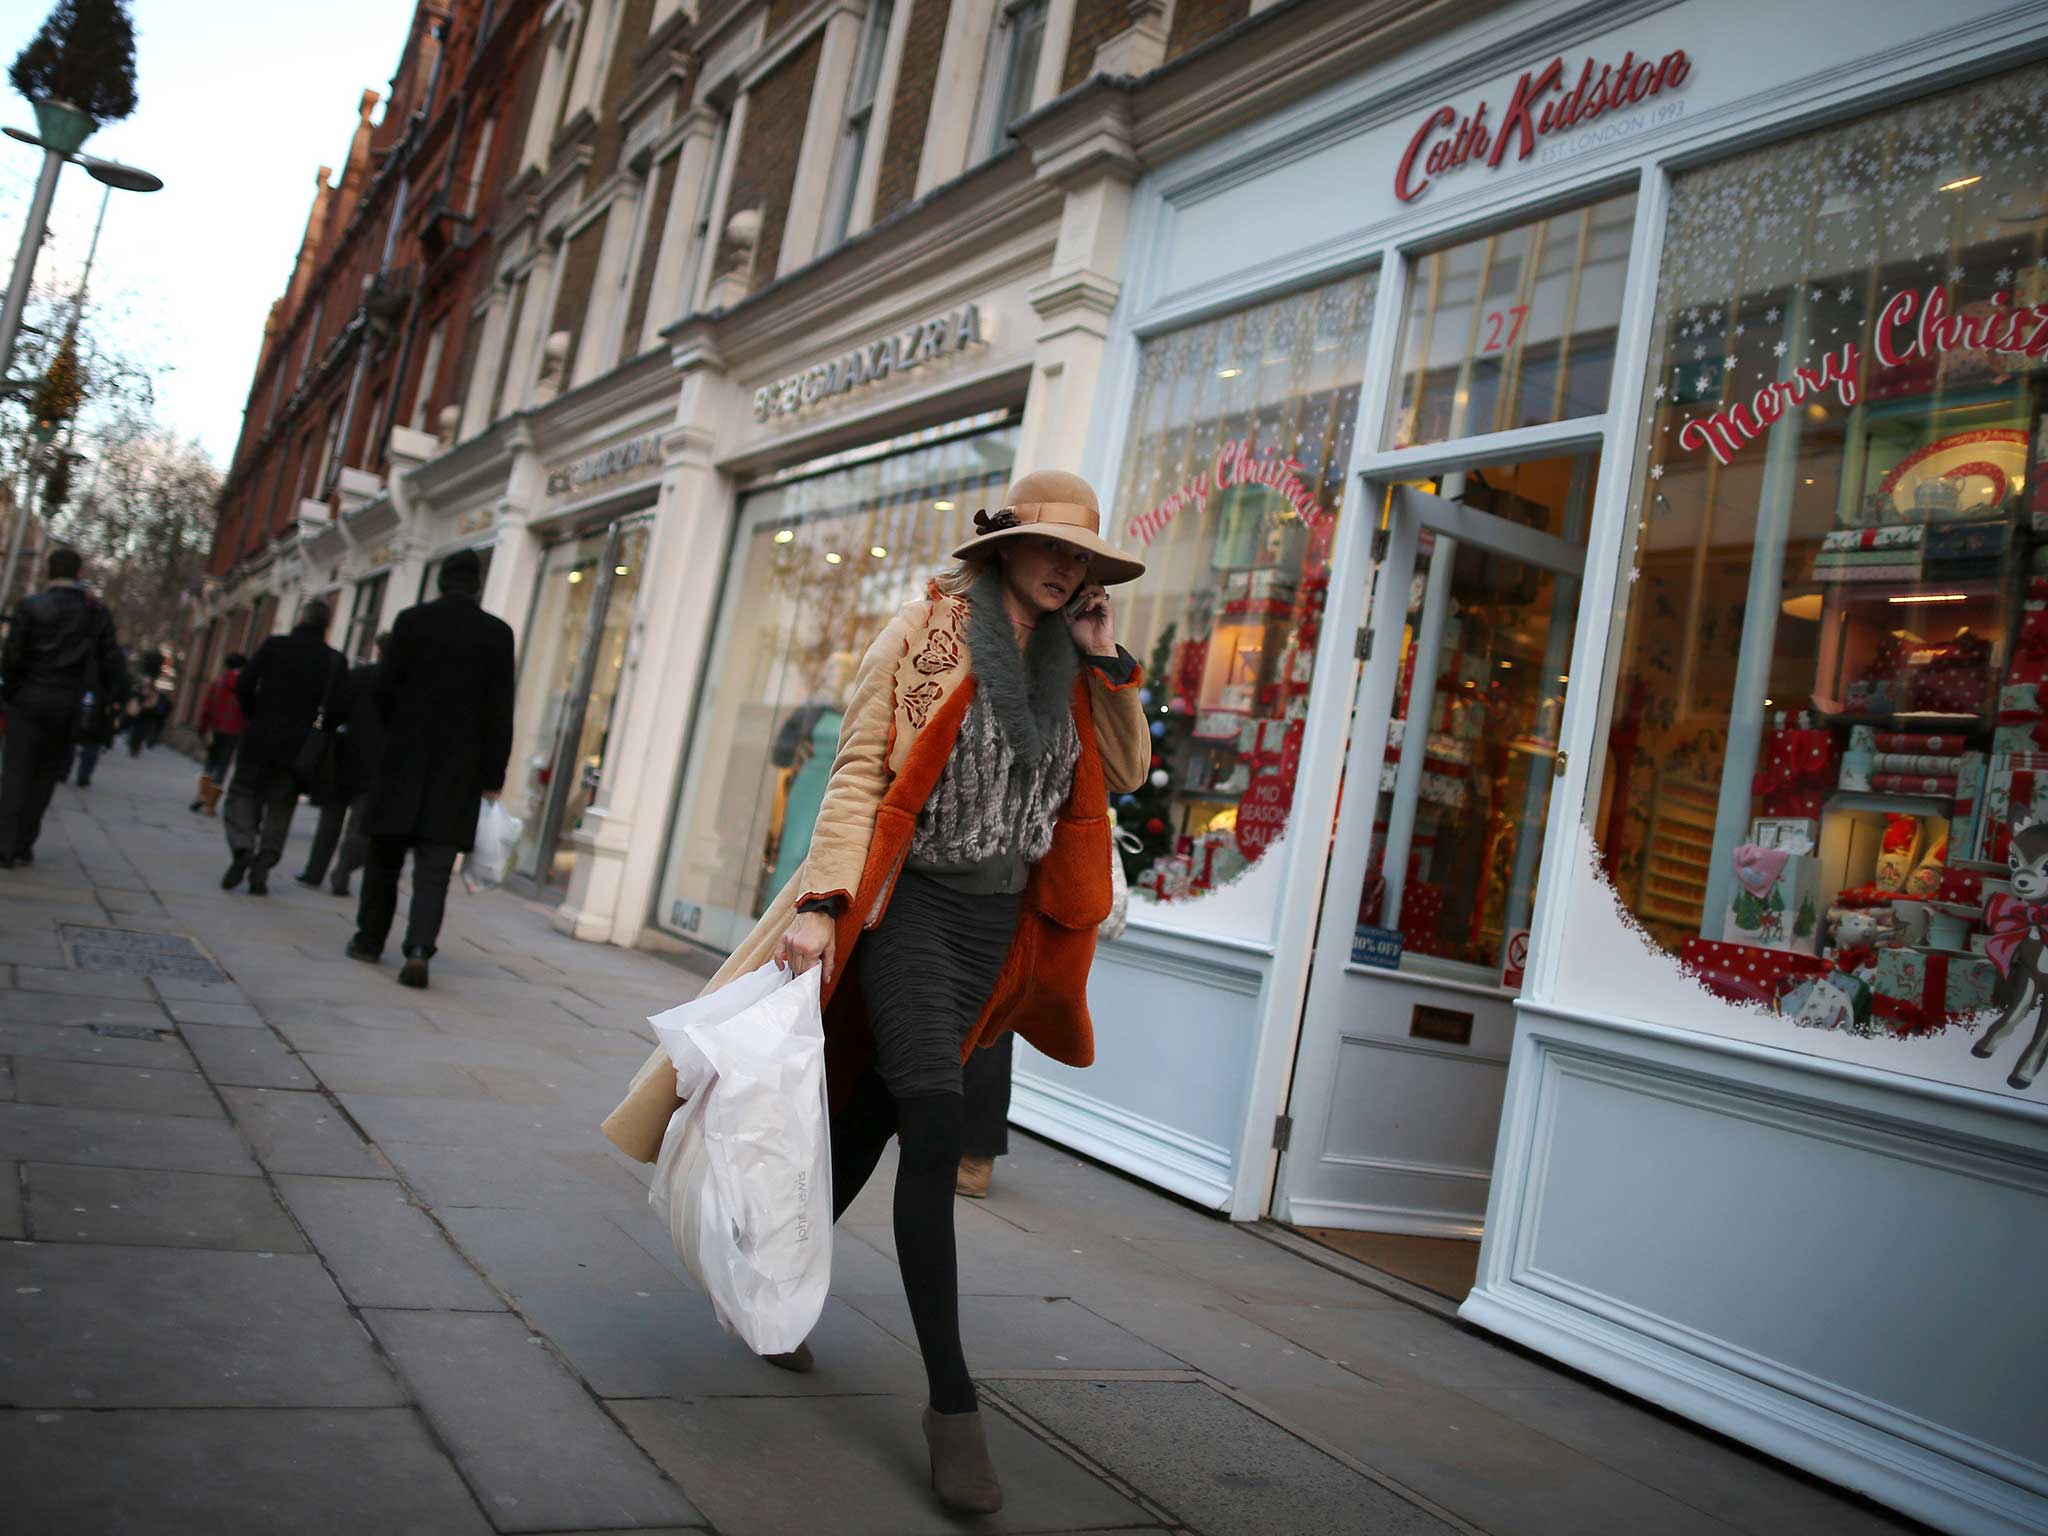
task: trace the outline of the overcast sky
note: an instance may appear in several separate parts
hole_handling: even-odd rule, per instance
[[[163,178],[165,189],[150,195],[114,191],[94,268],[91,296],[124,348],[161,366],[158,414],[170,428],[198,439],[223,467],[232,454],[266,315],[288,280],[321,164],[339,168],[347,150],[362,89],[388,90],[415,6],[413,0],[132,0],[137,42],[137,112],[97,131],[84,152],[139,165]],[[37,276],[74,282],[86,255],[102,187],[77,166],[63,172]],[[32,147],[0,137],[0,262],[12,263],[42,157]],[[53,0],[0,0],[0,65],[9,64],[46,16]],[[34,129],[31,107],[0,77],[0,124]]]

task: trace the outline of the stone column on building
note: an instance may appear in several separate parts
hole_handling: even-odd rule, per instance
[[[554,915],[556,928],[582,939],[634,946],[647,930],[666,856],[666,830],[683,767],[683,748],[696,703],[695,687],[709,649],[731,513],[729,486],[715,464],[714,422],[732,418],[734,387],[705,327],[694,321],[669,335],[680,380],[676,423],[663,437],[664,472],[655,526],[647,557],[647,576],[630,622],[625,671],[616,717],[617,750],[608,752],[598,812],[586,813],[586,825],[594,826],[575,865],[567,896]]]
[[[472,321],[481,326],[477,351],[463,401],[455,441],[466,441],[490,425],[492,396],[508,340],[506,335],[511,301],[511,284],[498,280],[493,284],[481,319]]]
[[[609,207],[574,362],[567,387],[573,389],[611,371],[619,362],[619,331],[629,301],[623,289],[624,276],[639,229],[639,207],[653,195],[639,176],[623,176]]]
[[[526,293],[517,330],[508,343],[512,350],[500,415],[509,414],[531,404],[539,382],[542,346],[550,325],[555,298],[554,272],[561,256],[558,247],[551,241],[541,243],[525,275]]]
[[[949,9],[913,194],[917,199],[966,170],[972,151],[972,136],[979,122],[978,100],[997,9],[994,5],[954,4]]]
[[[889,32],[885,39],[865,147],[854,188],[847,231],[849,237],[867,228],[873,221],[880,176],[891,123],[909,27],[915,7],[914,0],[899,0],[892,12]],[[1070,6],[1074,0],[1063,0]]]
[[[1133,144],[1127,92],[1111,83],[1099,80],[1052,107],[1024,132],[1038,177],[1062,190],[1064,202],[1053,259],[1046,277],[1028,291],[1038,322],[1033,377],[1020,430],[1017,460],[1020,467],[1078,464],[1083,461],[1117,297],[1132,191],[1141,169]]]
[[[663,328],[683,316],[692,296],[692,253],[697,244],[696,221],[705,201],[706,183],[718,173],[714,156],[718,140],[720,113],[714,108],[700,103],[689,111],[677,155],[677,168],[667,211],[667,228],[661,233],[643,331],[633,347],[636,354],[654,345]]]
[[[845,129],[847,104],[863,25],[863,7],[844,2],[833,9],[823,28],[818,61],[798,154],[775,275],[779,277],[808,264],[817,254],[837,145]]]
[[[546,470],[530,424],[524,420],[511,423],[506,430],[506,444],[510,457],[506,488],[494,508],[494,544],[482,598],[485,609],[506,621],[516,636],[524,636],[541,562],[541,539],[531,530],[531,520],[545,505]]]

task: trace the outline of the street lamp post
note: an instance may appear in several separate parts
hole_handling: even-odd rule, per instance
[[[0,131],[44,150],[44,160],[0,318],[0,387],[13,387],[7,379],[37,260],[62,166],[68,161],[78,163],[107,188],[151,193],[162,188],[161,178],[138,168],[78,152],[95,125],[90,117],[65,103],[44,100],[34,104],[39,134],[10,127]],[[11,595],[34,496],[24,496],[15,511],[4,564],[0,569],[0,605],[11,611]],[[73,311],[72,325],[76,327],[107,201],[105,194]]]

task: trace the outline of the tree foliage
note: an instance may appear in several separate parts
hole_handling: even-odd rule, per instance
[[[31,101],[54,99],[69,103],[100,125],[131,116],[136,107],[134,35],[125,0],[58,0],[34,38],[25,46],[12,65],[9,78],[17,90]]]
[[[76,500],[51,518],[51,533],[86,556],[88,578],[96,582],[114,616],[123,642],[138,649],[154,645],[170,650],[181,644],[189,622],[184,616],[184,594],[205,572],[221,487],[221,474],[198,444],[152,424],[98,440],[93,461],[79,473]]]

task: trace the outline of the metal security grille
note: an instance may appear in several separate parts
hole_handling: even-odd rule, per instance
[[[205,982],[226,982],[228,976],[188,938],[171,934],[67,924],[59,924],[60,937],[70,952],[74,967],[82,972],[168,978]]]

